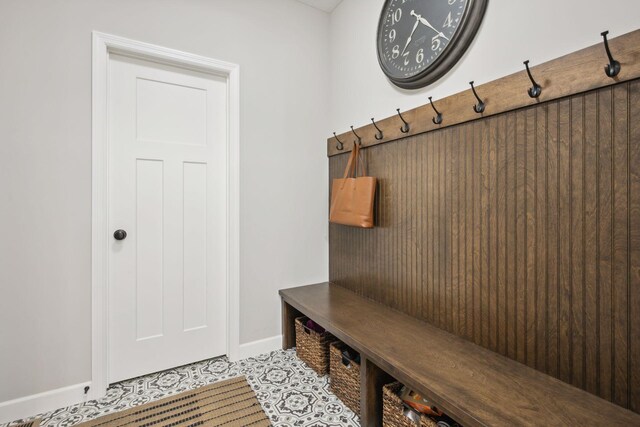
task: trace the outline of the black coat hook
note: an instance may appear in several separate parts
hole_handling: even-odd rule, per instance
[[[436,114],[436,118],[432,118],[433,123],[437,125],[441,124],[443,120],[442,115],[435,107],[432,100],[432,98],[431,96],[428,98],[431,105]]]
[[[344,145],[342,141],[339,140],[335,132],[333,132],[335,138],[338,144],[336,144],[336,149],[340,151],[342,151],[344,149]]]
[[[529,66],[529,60],[527,60],[523,62],[526,67],[526,70],[529,77],[533,85],[532,87],[528,89],[528,95],[532,98],[537,98],[541,95],[542,89],[542,88],[534,79],[530,71]]]
[[[609,64],[605,65],[604,69],[607,76],[612,78],[618,75],[621,69],[621,64],[613,58],[610,50],[608,41],[607,36],[610,31],[605,31],[600,34],[604,39],[604,43],[607,55],[609,60]]]
[[[382,130],[378,127],[374,120],[374,118],[371,118],[371,120],[373,124],[377,131],[375,138],[377,140],[382,140],[383,138],[383,134]]]
[[[400,118],[404,124],[403,125],[400,129],[402,133],[408,133],[410,130],[410,126],[408,122],[406,122],[400,112],[400,110],[398,107],[397,112]]]
[[[481,100],[477,93],[474,86],[474,81],[471,81],[470,83],[473,93],[476,98],[478,102],[478,103],[473,106],[474,111],[479,114],[484,112],[485,108],[485,104],[482,99]]]
[[[351,129],[353,133],[356,137],[358,142],[358,145],[361,145],[361,138],[355,131],[353,126],[351,126]]]

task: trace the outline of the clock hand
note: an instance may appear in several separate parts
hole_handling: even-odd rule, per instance
[[[415,14],[412,10],[411,15],[416,17],[418,20],[420,22],[426,26],[430,28],[438,34],[438,36],[450,41],[450,39],[444,35],[441,31],[438,30],[429,23],[427,19],[423,18],[421,15]]]
[[[417,28],[419,24],[419,20],[417,18],[416,21],[410,34],[402,51],[401,56],[403,55],[406,49],[410,43],[412,39],[412,37]],[[415,15],[413,9],[411,12],[412,15]]]

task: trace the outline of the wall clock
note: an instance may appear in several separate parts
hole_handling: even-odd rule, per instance
[[[380,16],[377,35],[377,49],[380,66],[390,81],[401,88],[414,89],[428,85],[441,77],[454,66],[464,53],[473,39],[479,27],[485,12],[488,0],[386,0]]]

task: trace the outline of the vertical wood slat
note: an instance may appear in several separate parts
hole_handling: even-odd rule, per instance
[[[480,246],[479,250],[480,264],[480,315],[481,335],[480,344],[485,347],[490,348],[488,337],[490,324],[488,299],[490,282],[489,275],[489,214],[490,210],[489,197],[490,192],[489,183],[489,141],[488,130],[489,124],[493,120],[489,119],[481,122],[481,159],[479,180],[480,182],[480,206],[479,212],[480,220]]]
[[[570,136],[571,182],[571,209],[570,213],[571,243],[570,257],[571,261],[571,272],[570,296],[572,313],[571,338],[572,357],[571,361],[572,373],[571,383],[577,387],[585,388],[584,382],[586,374],[584,370],[584,360],[585,350],[584,307],[585,303],[584,296],[584,213],[585,207],[583,197],[584,169],[584,142],[583,97],[577,97],[571,100],[570,123],[571,132]]]
[[[535,340],[536,352],[536,363],[535,368],[544,372],[548,371],[547,356],[548,318],[547,313],[548,307],[547,247],[548,243],[547,212],[548,191],[547,158],[547,135],[548,109],[545,104],[541,109],[537,109],[535,126],[536,136],[535,144],[536,166],[536,238],[536,271],[535,282],[537,287],[536,298],[537,307],[536,314],[536,336]]]
[[[481,299],[482,295],[481,282],[481,265],[480,242],[481,220],[481,207],[480,203],[481,197],[481,181],[480,177],[481,169],[481,150],[482,146],[481,131],[481,122],[474,122],[472,142],[473,148],[472,173],[473,187],[473,209],[472,213],[474,222],[473,231],[473,280],[472,287],[474,343],[481,344],[481,331],[482,327],[481,314]]]
[[[547,373],[557,377],[559,373],[559,300],[558,296],[559,290],[559,212],[558,208],[559,186],[559,167],[558,163],[559,143],[558,135],[559,123],[559,109],[557,103],[550,103],[548,111],[547,140],[547,186],[546,190],[548,199],[546,212],[547,218],[547,262],[548,267],[546,280],[547,294],[547,346],[548,350],[546,358],[547,368]]]
[[[629,378],[629,408],[636,412],[640,412],[640,338],[640,324],[638,320],[640,316],[640,200],[637,196],[640,192],[640,143],[640,111],[636,107],[640,102],[640,82],[636,81],[629,84],[629,97],[628,101],[629,109],[629,152],[628,159],[629,181],[629,253],[629,306],[628,319],[629,329],[628,366],[627,370]]]
[[[449,135],[448,144],[451,162],[449,162],[451,182],[449,192],[451,219],[451,235],[450,254],[451,265],[449,279],[450,298],[449,311],[451,314],[451,331],[456,334],[460,334],[459,321],[459,305],[458,307],[460,282],[459,271],[459,221],[460,213],[458,201],[460,192],[458,185],[458,181],[459,169],[458,165],[459,157],[459,139],[455,138],[455,134],[461,128],[450,128]]]
[[[517,326],[516,315],[517,299],[515,251],[516,253],[516,205],[515,201],[516,169],[516,146],[515,142],[516,134],[516,117],[515,113],[507,113],[507,127],[506,131],[507,137],[505,165],[506,175],[506,241],[505,266],[506,276],[506,324],[507,336],[506,338],[507,350],[506,356],[516,360],[516,326]]]
[[[444,170],[444,209],[447,213],[444,226],[445,252],[444,262],[445,288],[443,304],[446,322],[445,320],[444,328],[450,332],[453,332],[453,313],[451,310],[453,299],[453,295],[451,283],[451,276],[453,269],[453,260],[451,256],[453,245],[452,237],[453,219],[453,194],[451,166],[451,162],[452,140],[451,135],[452,127],[443,132],[445,137],[444,142],[445,155],[444,158],[445,165]]]
[[[629,273],[628,264],[629,250],[628,246],[629,230],[628,203],[629,198],[628,187],[629,174],[628,165],[628,151],[629,147],[628,130],[629,123],[628,100],[628,83],[613,87],[613,109],[612,113],[613,127],[613,186],[612,190],[613,230],[613,280],[612,284],[613,340],[614,365],[613,374],[613,402],[622,406],[628,406],[628,376],[627,372],[628,344],[628,287]]]
[[[364,230],[330,224],[330,281],[388,305],[640,413],[640,266],[640,81],[634,81],[411,137],[364,150],[370,174],[379,178],[376,208],[377,228]],[[329,161],[330,179],[342,176],[347,156],[333,156]]]
[[[599,91],[598,107],[599,111],[598,125],[598,146],[599,150],[598,163],[598,227],[597,231],[598,271],[598,294],[597,298],[600,302],[598,317],[599,333],[598,357],[599,375],[599,395],[608,400],[612,399],[613,360],[612,355],[612,307],[611,300],[612,288],[611,284],[612,278],[612,191],[612,129],[612,96],[611,89]]]
[[[559,209],[559,282],[559,304],[560,308],[559,315],[559,363],[560,379],[566,382],[571,382],[572,343],[571,338],[572,328],[571,283],[572,279],[571,268],[571,246],[573,239],[571,231],[572,206],[571,201],[571,169],[572,165],[570,129],[571,119],[571,100],[567,99],[559,103]]]
[[[514,262],[516,273],[515,285],[516,289],[515,321],[516,329],[516,360],[522,363],[526,362],[525,350],[526,336],[526,294],[527,290],[526,277],[526,207],[525,203],[526,189],[526,146],[525,123],[525,111],[520,110],[516,112],[515,171],[515,216],[516,220]]]
[[[466,319],[466,329],[464,337],[470,340],[474,338],[473,298],[474,274],[473,251],[473,235],[474,231],[473,212],[473,196],[474,192],[473,185],[474,179],[472,174],[473,156],[473,148],[472,139],[473,126],[466,126],[464,130],[465,139],[463,144],[465,156],[465,255],[464,261],[465,269],[465,301],[463,314]]]
[[[584,198],[584,279],[585,291],[583,296],[584,304],[584,334],[585,347],[584,386],[587,391],[594,394],[598,392],[598,349],[597,344],[599,335],[598,328],[598,312],[599,308],[597,266],[598,258],[597,254],[598,206],[598,184],[598,140],[597,136],[598,128],[598,96],[596,92],[585,95],[584,100],[584,146],[583,150],[584,168],[584,180],[583,184]]]
[[[507,254],[506,241],[506,213],[507,200],[506,196],[507,178],[505,163],[507,152],[507,145],[511,143],[507,138],[507,122],[505,114],[497,117],[496,172],[496,203],[495,207],[496,221],[496,228],[495,232],[496,244],[495,262],[497,314],[496,318],[497,350],[501,355],[506,355],[507,351],[507,333],[506,329],[507,319],[507,287],[506,270],[507,266],[506,259]]]
[[[525,247],[525,300],[524,304],[525,312],[524,330],[525,334],[525,363],[532,367],[536,366],[535,330],[536,324],[536,303],[537,285],[535,272],[537,259],[536,254],[536,160],[535,152],[536,136],[536,109],[528,109],[525,116],[525,183],[525,235],[524,239]]]
[[[487,188],[489,201],[488,218],[488,237],[489,241],[488,248],[488,301],[489,321],[488,325],[489,343],[489,348],[494,351],[498,350],[497,344],[498,318],[497,259],[497,221],[496,217],[497,211],[497,166],[496,162],[497,150],[498,122],[496,118],[492,118],[489,122],[489,132],[488,136],[489,140],[488,175],[489,187]]]

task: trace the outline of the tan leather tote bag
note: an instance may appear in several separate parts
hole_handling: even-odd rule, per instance
[[[332,186],[330,212],[329,218],[330,222],[340,224],[364,228],[372,228],[374,225],[373,212],[373,208],[376,184],[376,178],[367,176],[364,165],[360,158],[360,149],[358,144],[354,144],[354,148],[351,153],[342,179],[333,179]],[[362,175],[358,177],[358,164],[361,164]]]

